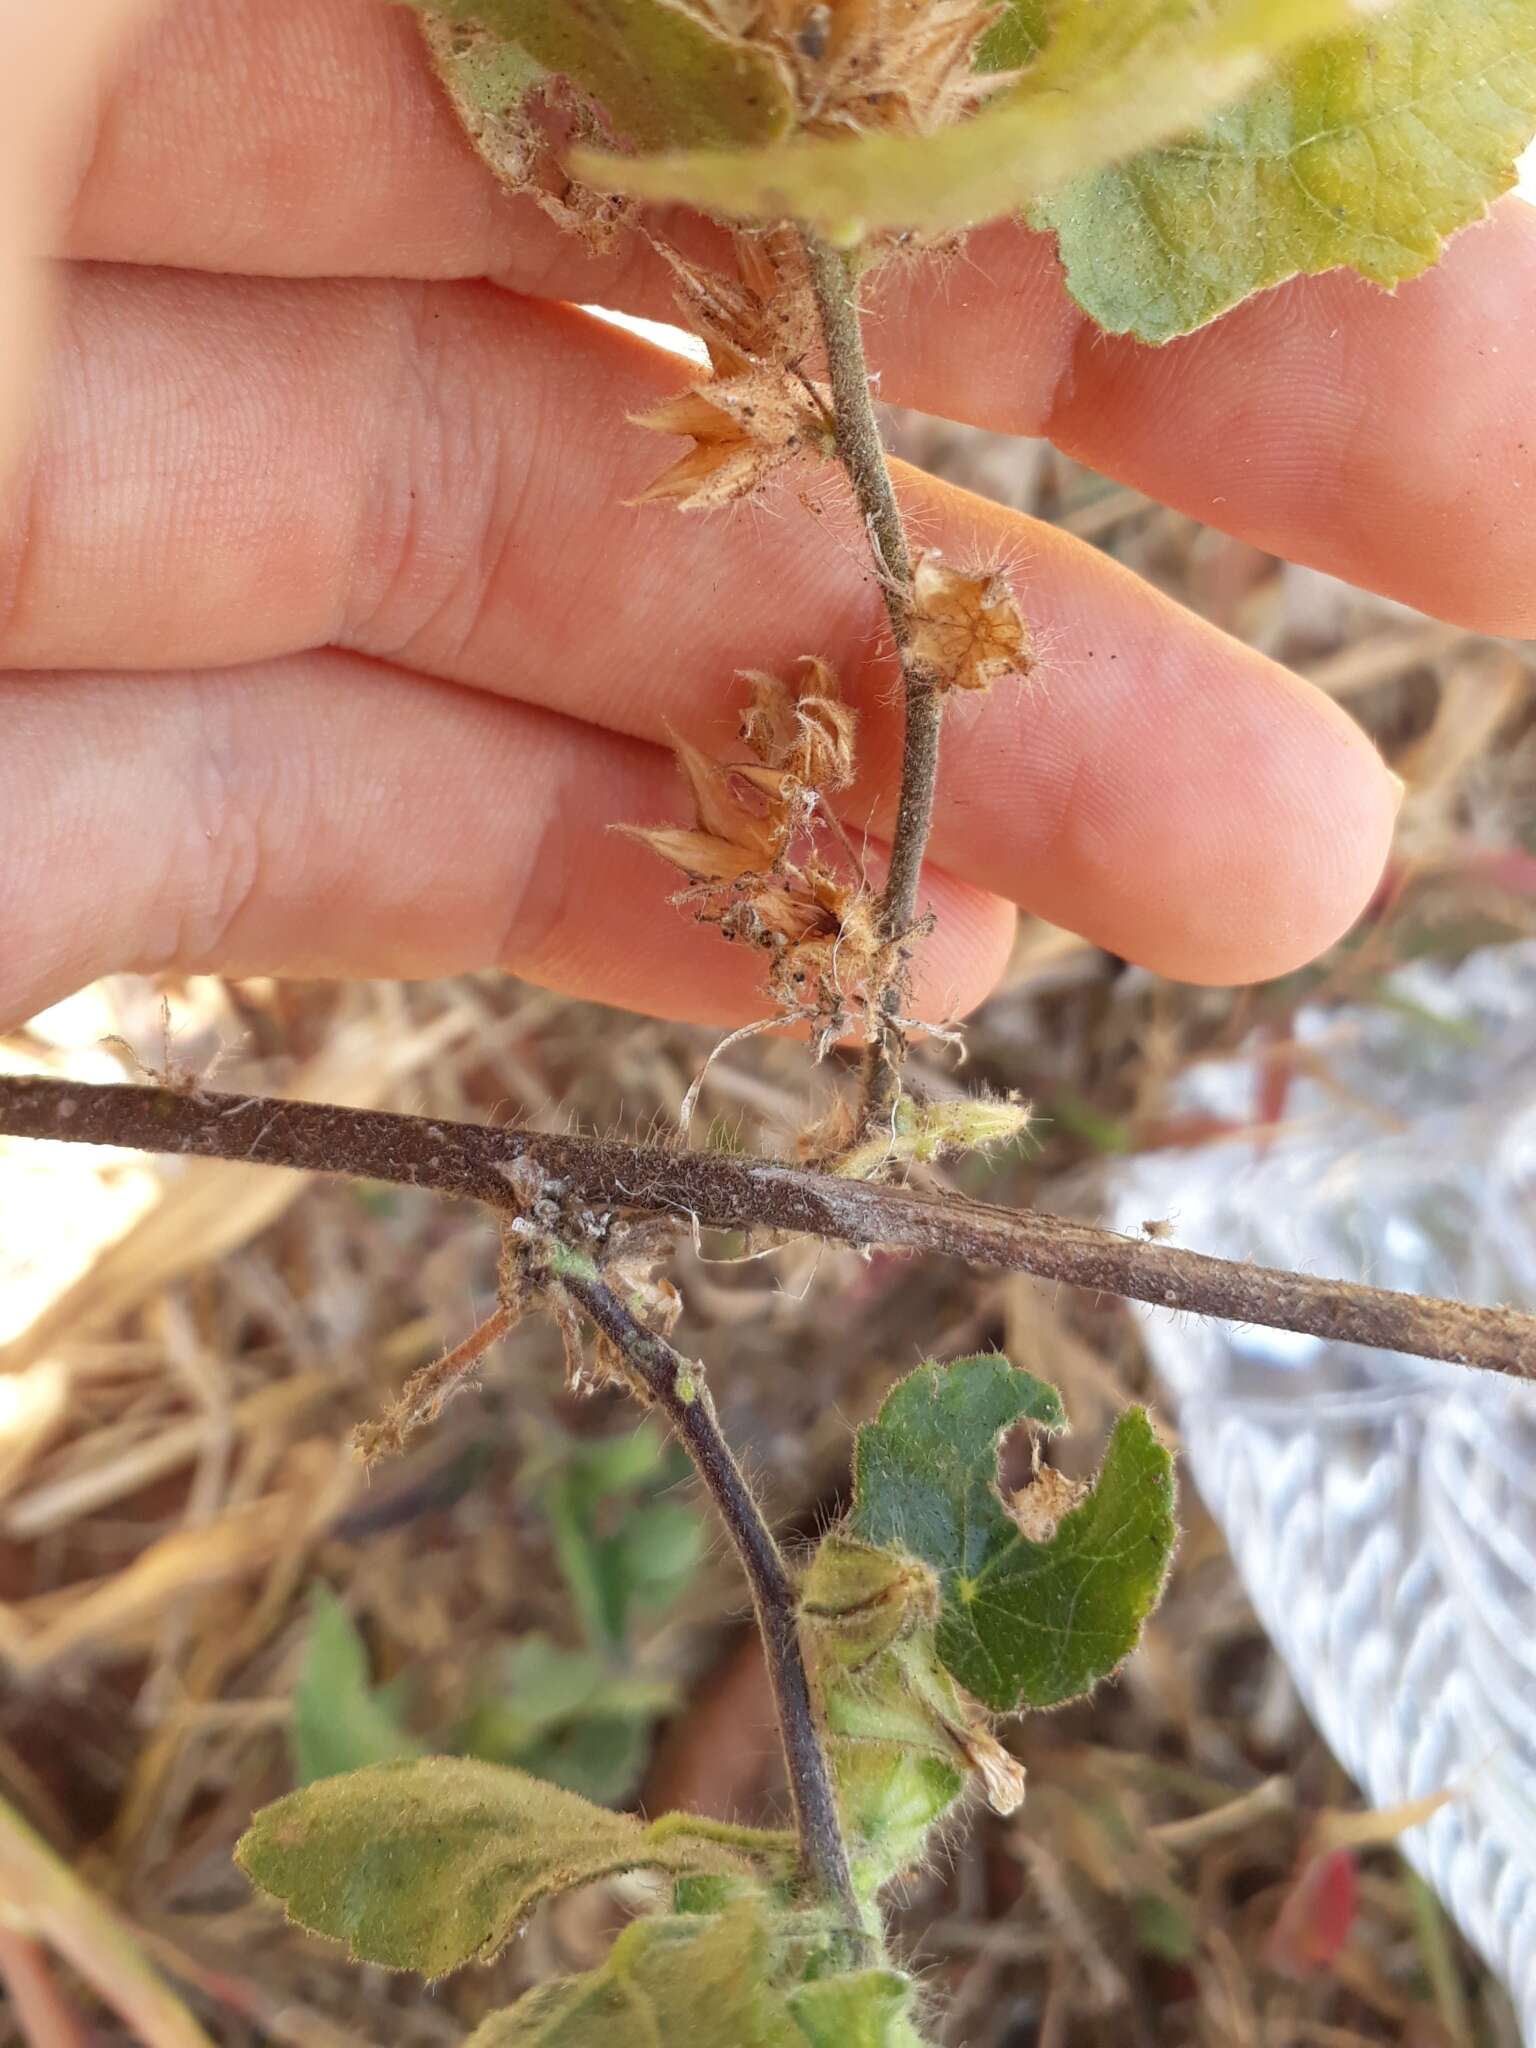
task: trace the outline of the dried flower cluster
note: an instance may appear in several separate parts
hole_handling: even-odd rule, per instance
[[[694,445],[641,492],[638,502],[669,500],[686,510],[708,510],[748,496],[799,454],[835,460],[836,438],[828,394],[808,377],[803,366],[815,344],[815,312],[806,284],[803,258],[793,236],[741,234],[734,238],[735,276],[703,267],[658,244],[676,277],[679,319],[706,343],[712,376],[632,418],[635,425],[690,439]]]
[[[769,961],[768,987],[782,1015],[813,1025],[822,1049],[846,1035],[868,1040],[877,1028],[871,1000],[883,961],[872,900],[861,866],[826,801],[853,780],[856,719],[828,663],[804,657],[794,690],[766,673],[746,673],[752,694],[739,728],[749,759],[719,763],[684,743],[675,752],[694,804],[693,828],[627,829],[688,877],[690,886],[673,899],[728,938],[764,951]]]
[[[770,52],[786,75],[803,129],[826,134],[884,129],[927,132],[961,116],[996,89],[1000,78],[974,70],[976,46],[1003,10],[992,0],[709,0],[706,10],[727,34]]]

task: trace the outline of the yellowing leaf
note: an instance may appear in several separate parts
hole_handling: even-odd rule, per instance
[[[602,1967],[583,1976],[542,1984],[512,2007],[491,2016],[472,2035],[465,2048],[628,2048],[628,2044],[671,2044],[671,2048],[805,2048],[805,2040],[770,1982],[772,1954],[768,1925],[757,1900],[744,1897],[719,1915],[634,1921],[619,1937]]]
[[[634,1817],[613,1813],[521,1772],[465,1759],[437,1758],[376,1766],[320,1781],[258,1812],[235,1853],[250,1879],[283,1902],[292,1921],[347,1946],[355,1959],[438,1977],[474,1959],[488,1960],[541,1899],[628,1870],[647,1867],[671,1873],[744,1873],[748,1867],[723,1848],[695,1840],[652,1840]]]
[[[628,160],[586,147],[572,152],[572,168],[588,184],[652,201],[684,201],[744,221],[796,218],[846,242],[875,227],[948,229],[1008,213],[1077,177],[1189,130],[1254,87],[1284,52],[1356,22],[1366,7],[1351,0],[1063,0],[1053,13],[1051,38],[1027,72],[973,118],[923,134],[881,132],[853,138],[790,140],[764,148],[685,150]]]
[[[483,28],[530,57],[547,72],[570,79],[601,105],[619,134],[643,149],[671,149],[764,143],[784,130],[790,115],[789,89],[770,56],[710,26],[700,15],[664,0],[409,0],[422,13]]]
[[[936,1640],[941,1663],[962,1686],[996,1712],[1051,1706],[1079,1696],[1116,1667],[1134,1646],[1163,1585],[1175,1540],[1171,1459],[1140,1408],[1120,1416],[1096,1481],[1076,1506],[1039,1524],[1043,1540],[1030,1540],[997,1491],[996,1458],[1001,1435],[1020,1420],[1057,1431],[1065,1419],[1055,1390],[994,1355],[923,1367],[892,1390],[875,1420],[859,1432],[855,1454],[855,1504],[848,1528],[856,1539],[925,1562],[940,1575],[941,1605]]]
[[[1190,139],[1141,154],[1059,190],[1035,210],[1036,221],[1057,231],[1071,292],[1102,327],[1159,342],[1199,326],[1257,290],[1294,275],[1348,265],[1384,286],[1409,278],[1433,263],[1446,236],[1482,215],[1491,200],[1514,183],[1516,159],[1536,130],[1536,7],[1528,0],[1406,0],[1377,22],[1294,55],[1274,80]]]

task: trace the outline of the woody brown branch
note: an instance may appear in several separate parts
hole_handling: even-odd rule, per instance
[[[0,1134],[223,1159],[389,1182],[475,1200],[507,1213],[519,1207],[507,1175],[528,1160],[563,1185],[562,1192],[585,1202],[696,1221],[703,1226],[812,1236],[857,1247],[943,1253],[982,1266],[1015,1270],[1172,1309],[1395,1351],[1525,1377],[1536,1371],[1536,1316],[1227,1261],[1037,1211],[1014,1211],[961,1198],[868,1183],[725,1153],[679,1151],[572,1136],[555,1136],[281,1099],[0,1076]]]
[[[821,1738],[800,1641],[797,1591],[778,1546],[723,1435],[702,1372],[656,1332],[643,1326],[597,1273],[583,1270],[583,1261],[569,1257],[555,1262],[558,1283],[622,1356],[641,1396],[662,1409],[716,1506],[748,1579],[773,1691],[804,1870],[819,1894],[843,1908],[850,1930],[858,1931],[860,1920],[830,1772]]]

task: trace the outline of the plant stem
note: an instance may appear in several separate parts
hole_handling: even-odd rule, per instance
[[[808,1235],[865,1249],[877,1247],[951,1255],[982,1266],[1016,1270],[1164,1307],[1527,1377],[1536,1376],[1536,1315],[1439,1299],[1215,1258],[1034,1210],[1015,1211],[954,1196],[864,1182],[721,1152],[681,1152],[575,1136],[559,1136],[273,1098],[0,1075],[0,1134],[229,1160],[395,1183],[479,1201],[504,1214],[521,1210],[510,1177],[527,1161],[561,1184],[563,1194],[602,1206],[670,1216],[710,1227]],[[0,1354],[0,1367],[15,1363],[14,1347]]]
[[[644,1396],[664,1411],[722,1517],[748,1579],[771,1678],[804,1873],[820,1894],[845,1908],[851,1928],[860,1928],[861,1919],[800,1643],[797,1593],[779,1548],[723,1436],[703,1373],[661,1336],[642,1325],[578,1254],[555,1262],[559,1285],[619,1350]]]
[[[905,1043],[895,1019],[900,946],[917,921],[921,871],[932,823],[939,765],[943,699],[937,680],[911,653],[913,564],[872,400],[853,258],[807,232],[803,242],[826,351],[838,454],[851,484],[868,535],[904,680],[904,733],[901,784],[887,880],[880,906],[879,932],[889,964],[884,985],[875,995],[885,1026],[870,1051],[865,1077],[864,1128],[888,1115],[897,1093]]]

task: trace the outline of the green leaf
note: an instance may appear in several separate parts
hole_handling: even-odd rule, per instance
[[[677,1703],[675,1683],[634,1673],[613,1673],[594,1653],[565,1651],[539,1637],[519,1646],[505,1661],[510,1689],[505,1697],[485,1699],[471,1716],[459,1746],[471,1755],[514,1766],[605,1805],[621,1803],[635,1791],[650,1756],[655,1723]]]
[[[1383,286],[1415,276],[1435,261],[1445,237],[1482,216],[1491,200],[1514,184],[1516,160],[1536,129],[1536,7],[1528,0],[1407,0],[1368,27],[1307,49],[1261,90],[1184,142],[1145,152],[1056,192],[1033,212],[1037,224],[1056,229],[1071,292],[1101,326],[1158,343],[1199,326],[1251,294],[1294,275],[1348,265]]]
[[[875,228],[949,229],[1006,214],[1078,177],[1187,131],[1254,88],[1284,52],[1357,22],[1360,10],[1351,0],[1058,0],[1048,43],[1016,84],[1007,86],[973,118],[920,136],[884,130],[850,139],[793,139],[764,148],[694,149],[629,159],[583,147],[571,153],[574,173],[590,185],[652,201],[681,201],[749,221],[797,218],[846,243]],[[1021,41],[1030,32],[1028,15],[1002,26]]]
[[[909,2022],[913,1988],[909,1979],[894,1970],[870,1970],[822,1978],[796,1988],[789,1996],[789,2009],[811,2048],[908,2048],[919,2040]]]
[[[680,1595],[699,1567],[706,1541],[702,1517],[685,1501],[652,1497],[684,1476],[688,1467],[673,1457],[675,1448],[648,1427],[603,1440],[563,1440],[549,1458],[540,1494],[553,1531],[560,1565],[590,1641],[616,1653],[626,1648],[634,1609],[664,1608]]]
[[[769,1931],[757,1901],[743,1898],[718,1916],[651,1919],[634,1922],[620,1935],[603,1967],[586,1975],[541,1985],[512,2007],[485,2020],[465,2048],[619,2048],[619,2044],[666,2044],[671,2048],[804,2048],[806,2036],[794,2025],[781,1995],[770,1986],[773,1961]]]
[[[976,55],[976,68],[983,73],[1022,69],[1035,58],[1047,39],[1050,27],[1050,0],[1008,0],[997,20],[983,39]]]
[[[633,1792],[648,1760],[655,1722],[675,1705],[677,1694],[673,1682],[614,1670],[596,1652],[567,1650],[538,1634],[515,1645],[501,1661],[501,1692],[482,1700],[466,1723],[459,1746],[470,1755],[514,1766],[603,1804],[617,1804]]]
[[[565,1650],[543,1634],[534,1634],[509,1647],[496,1668],[496,1692],[477,1709],[466,1732],[465,1745],[475,1754],[503,1761],[586,1711],[602,1689],[608,1666],[597,1652]]]
[[[1087,1496],[1063,1514],[1045,1541],[1027,1538],[1000,1498],[995,1477],[1001,1434],[1021,1420],[1051,1430],[1063,1426],[1056,1392],[996,1355],[922,1367],[891,1392],[875,1421],[859,1432],[855,1454],[855,1504],[848,1527],[855,1539],[919,1559],[940,1574],[941,1607],[936,1640],[941,1662],[960,1684],[995,1711],[1051,1706],[1079,1696],[1118,1665],[1134,1646],[1163,1585],[1175,1541],[1171,1460],[1143,1409],[1128,1410],[1117,1422],[1099,1476]]]
[[[708,24],[700,15],[664,0],[409,0],[422,13],[485,29],[548,72],[566,77],[593,97],[609,116],[617,132],[641,149],[686,149],[764,143],[783,132],[791,115],[788,86],[770,57]],[[467,96],[485,106],[497,88],[492,77],[481,83],[463,79]],[[469,58],[473,68],[502,62],[486,53]]]
[[[290,1743],[297,1778],[303,1784],[372,1764],[420,1754],[420,1746],[404,1730],[392,1703],[372,1686],[366,1646],[342,1603],[327,1586],[317,1583],[311,1588],[309,1628],[301,1670],[293,1697]]]
[[[437,1977],[474,1959],[488,1960],[541,1899],[624,1871],[649,1867],[675,1876],[695,1872],[748,1872],[748,1865],[722,1847],[692,1839],[653,1840],[639,1821],[601,1808],[522,1773],[464,1759],[439,1758],[374,1766],[294,1792],[258,1813],[235,1853],[252,1881],[284,1902],[292,1921],[347,1946],[356,1959]]]

